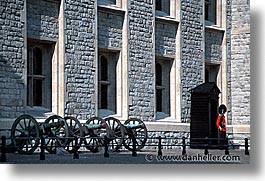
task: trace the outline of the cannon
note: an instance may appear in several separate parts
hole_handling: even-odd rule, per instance
[[[99,151],[99,148],[104,146],[104,141],[107,139],[110,150],[117,151],[124,145],[126,149],[132,151],[134,148],[137,152],[144,147],[147,140],[147,130],[145,124],[139,119],[133,118],[126,120],[123,125],[118,119],[111,117],[104,119],[97,117],[93,117],[89,119],[83,125],[76,117],[67,117],[63,118],[59,116],[55,115],[49,117],[44,122],[38,123],[35,118],[29,115],[21,115],[14,122],[11,129],[11,139],[14,147],[20,154],[31,154],[36,150],[40,143],[40,140],[44,140],[44,148],[50,153],[56,153],[56,147],[64,147],[69,153],[74,153],[78,151],[81,146],[82,146],[94,153]]]
[[[69,152],[74,152],[78,150],[82,145],[89,150],[94,153],[99,151],[99,148],[104,146],[104,139],[108,138],[107,139],[109,147],[112,151],[117,151],[124,145],[127,150],[132,151],[133,149],[133,143],[135,143],[135,150],[138,151],[144,147],[147,140],[147,130],[145,125],[142,120],[133,118],[126,120],[123,125],[118,119],[113,117],[109,117],[104,119],[97,117],[93,117],[87,120],[85,124],[81,124],[77,118],[71,117],[64,117],[69,126],[70,138],[72,135],[73,139],[68,141],[66,148]]]
[[[124,139],[124,146],[130,151],[134,150],[133,149],[133,143],[135,140],[136,146],[136,151],[138,151],[142,149],[144,147],[147,140],[147,129],[145,125],[142,120],[136,118],[132,118],[125,121],[124,126],[125,135],[126,135]]]
[[[109,138],[114,136],[116,135],[114,134],[110,134],[110,130],[109,125],[105,120],[99,117],[93,117],[87,120],[86,123],[82,124],[80,122],[77,118],[73,117],[66,117],[64,118],[69,126],[70,138],[66,146],[66,150],[71,153],[76,152],[82,145],[87,149],[94,153],[97,152],[99,147],[103,146],[105,135]],[[120,134],[116,136],[120,140]],[[121,129],[120,132],[121,134]]]
[[[18,153],[25,154],[32,154],[36,150],[40,143],[41,138],[43,138],[44,142],[45,149],[50,153],[56,153],[56,147],[65,147],[68,142],[67,140],[69,136],[69,129],[68,125],[65,120],[61,117],[56,115],[51,116],[43,122],[39,123],[35,120],[35,118],[29,115],[20,115],[14,122],[11,128],[11,136],[12,144]]]

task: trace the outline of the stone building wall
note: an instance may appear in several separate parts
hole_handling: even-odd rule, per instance
[[[153,1],[150,0],[146,1],[139,0],[131,1],[128,12],[129,18],[129,68],[128,72],[129,84],[129,117],[138,117],[142,118],[147,121],[154,120],[154,98],[155,88],[154,84],[155,82],[153,65],[154,67],[154,56],[153,51],[154,47],[153,37],[152,35],[154,31],[154,20]]]
[[[65,82],[66,90],[65,102],[66,106],[65,110],[65,114],[74,116],[83,114],[79,118],[86,119],[86,115],[96,115],[96,100],[95,96],[96,88],[96,48],[96,29],[95,0],[78,0],[74,1],[70,0],[66,0],[65,3],[65,49]]]
[[[226,13],[227,18],[226,19],[226,34],[227,54],[226,58],[227,64],[227,99],[227,107],[228,105],[227,116],[228,124],[231,124],[232,117],[231,108],[231,73],[231,19],[232,21],[231,12],[231,6],[232,0],[227,0],[226,9],[227,9]]]
[[[25,93],[24,90],[24,84],[25,84],[23,75],[25,66],[25,58],[23,52],[24,47],[25,27],[25,21],[23,20],[24,8],[24,0],[12,0],[8,1],[0,1],[0,118],[13,118],[23,113]]]
[[[203,5],[204,1],[200,0],[196,1],[185,0],[181,0],[181,35],[182,39],[181,42],[181,78],[182,94],[181,101],[182,99],[181,111],[182,115],[181,116],[182,122],[190,122],[190,96],[189,90],[204,82],[203,81],[203,60],[204,62],[203,53],[203,33],[204,29],[203,25],[204,21],[203,12]]]
[[[160,22],[156,21],[155,26],[155,49],[156,55],[163,56],[175,56],[176,50],[176,41],[177,25],[165,23]]]
[[[122,15],[110,13],[102,11],[99,11],[98,14],[98,46],[101,48],[122,48],[122,35],[123,21],[124,17]]]
[[[40,0],[27,0],[27,23],[28,37],[31,38],[41,39],[52,40],[57,40],[58,38],[59,24],[58,26],[59,7],[60,3],[59,2],[55,2]]]
[[[238,0],[236,1],[232,1],[231,8],[231,18],[232,16],[231,23],[231,102],[232,120],[232,124],[250,124],[250,0]]]

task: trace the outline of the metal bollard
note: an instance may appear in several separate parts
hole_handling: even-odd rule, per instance
[[[160,135],[158,138],[159,143],[158,141],[158,156],[162,156],[162,140]]]
[[[182,155],[185,155],[186,153],[186,145],[185,141],[186,143],[186,139],[183,135],[182,139],[182,143],[183,145],[182,146],[183,150],[182,151]]]
[[[108,139],[106,135],[104,137],[104,149],[105,147],[104,152],[104,157],[107,158],[109,157],[108,146]]]
[[[229,147],[228,138],[225,138],[225,155],[229,155]]]
[[[245,138],[245,155],[249,155],[249,151],[248,138]]]
[[[6,137],[4,136],[1,137],[2,142],[1,151],[1,162],[6,162],[7,158],[6,157]]]
[[[75,149],[73,157],[73,159],[79,159],[79,155],[78,151],[77,147],[78,149],[78,139],[79,138],[75,137]]]
[[[41,144],[40,149],[41,147],[40,156],[40,160],[45,160],[45,148],[44,144],[45,146],[45,141],[44,137],[41,137]]]
[[[136,147],[136,140],[134,136],[133,137],[132,139],[133,143],[132,156],[135,157],[137,156]]]
[[[204,154],[207,155],[209,154],[208,148],[209,146],[209,141],[207,136],[205,139],[205,149]]]

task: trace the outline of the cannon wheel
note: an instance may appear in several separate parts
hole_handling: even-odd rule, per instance
[[[45,123],[56,123],[60,121],[61,121],[65,124],[59,126],[53,127],[46,133],[46,131],[43,136],[45,139],[45,147],[48,152],[54,154],[56,153],[56,149],[57,147],[61,147],[65,148],[66,146],[69,135],[69,128],[67,122],[61,117],[57,115],[52,115],[54,116],[51,116],[45,120]]]
[[[124,133],[123,126],[119,120],[115,118],[111,117],[109,117],[105,119],[105,120],[107,124],[109,129],[108,130],[108,138],[110,138],[109,142],[110,148],[110,149],[114,151],[118,151],[121,147],[123,143],[124,137]]]
[[[69,153],[73,153],[79,150],[80,147],[82,142],[82,138],[84,135],[83,129],[81,124],[79,120],[77,118],[73,117],[66,117],[64,118],[68,125],[69,129],[69,138],[67,142],[66,149]],[[77,137],[77,144],[76,146],[75,140]]]
[[[85,138],[84,143],[86,148],[92,152],[95,153],[99,152],[99,147],[102,147],[104,143],[104,141],[103,139],[106,134],[107,136],[107,129],[109,128],[101,128],[103,129],[98,129],[88,130],[88,135],[87,132]],[[89,119],[88,119],[86,123],[87,124],[101,124],[105,123],[105,120],[101,118],[97,117],[93,117]]]
[[[124,124],[124,125],[135,124],[143,124],[143,127],[135,129],[131,129],[131,130],[125,128],[126,130],[126,132],[124,140],[124,144],[125,148],[132,152],[133,148],[133,138],[137,139],[136,140],[136,151],[138,151],[142,149],[144,147],[147,140],[147,129],[143,121],[139,119],[135,118],[131,118],[127,120],[126,120]]]
[[[32,116],[28,115],[22,115],[18,117],[13,124],[11,130],[11,137],[13,145],[18,152],[18,153],[25,154],[31,154],[35,151],[39,144],[40,140],[40,130],[39,126],[37,122]]]

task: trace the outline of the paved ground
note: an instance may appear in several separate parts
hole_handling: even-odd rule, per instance
[[[126,151],[117,153],[110,153],[109,157],[107,158],[104,157],[103,153],[91,153],[86,151],[82,151],[79,155],[79,159],[73,159],[73,154],[45,154],[45,160],[40,160],[40,154],[37,152],[31,155],[22,155],[15,153],[7,153],[7,159],[6,164],[199,164],[248,164],[250,160],[250,156],[245,154],[244,150],[230,150],[229,155],[225,155],[224,150],[209,150],[209,155],[204,155],[204,150],[199,150],[191,149],[187,150],[187,155],[182,156],[180,148],[179,150],[163,150],[163,156],[157,156],[157,152],[153,151],[144,151],[138,152],[136,157],[132,156],[131,152]]]

